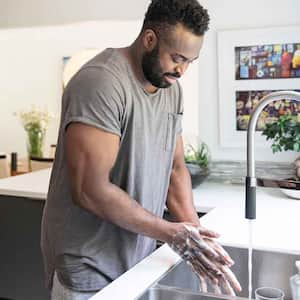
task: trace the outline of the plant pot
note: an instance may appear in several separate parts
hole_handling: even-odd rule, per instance
[[[190,163],[186,163],[187,168],[191,177],[192,184],[192,188],[194,188],[201,184],[207,177],[209,174],[209,169],[207,168],[203,168],[201,167],[197,164]]]

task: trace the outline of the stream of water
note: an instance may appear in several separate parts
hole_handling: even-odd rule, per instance
[[[248,273],[249,277],[248,282],[248,299],[250,300],[252,297],[252,258],[253,238],[253,220],[249,220],[249,230],[248,234],[249,238],[248,245]]]

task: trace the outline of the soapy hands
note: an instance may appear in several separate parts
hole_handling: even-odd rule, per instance
[[[199,279],[202,292],[207,292],[207,282],[213,288],[215,293],[220,294],[224,293],[231,295],[235,295],[235,291],[241,291],[241,287],[235,276],[230,269],[234,262],[220,244],[216,242],[214,238],[220,237],[218,234],[203,227],[196,227],[195,225],[187,223],[183,223],[183,229],[175,234],[170,244],[170,246],[175,252],[181,256],[197,275]]]

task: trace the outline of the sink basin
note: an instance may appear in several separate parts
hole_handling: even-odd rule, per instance
[[[208,293],[193,292],[193,291],[182,289],[158,284],[148,290],[146,294],[144,294],[142,298],[139,298],[139,300],[201,300],[216,300],[220,299],[231,300],[235,300],[239,299],[242,300],[246,300],[248,299],[244,298],[225,296],[218,296],[218,297],[212,294]]]
[[[263,286],[269,286],[279,288],[283,290],[285,294],[285,300],[292,300],[289,284],[289,277],[296,273],[295,261],[300,259],[300,255],[266,251],[257,250],[253,250],[253,262],[252,277],[253,293],[256,288]],[[209,294],[199,293],[199,282],[197,277],[183,261],[181,261],[171,269],[161,278],[143,295],[139,298],[140,300],[179,299],[186,299],[191,300],[205,297],[222,298],[219,296],[213,296],[212,290],[208,290]],[[238,297],[248,298],[248,249],[241,248],[225,247],[228,252],[235,262],[235,264],[232,269],[241,284],[243,291],[237,294]],[[223,297],[227,299],[231,297]]]

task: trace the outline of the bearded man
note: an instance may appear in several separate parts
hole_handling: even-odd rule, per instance
[[[193,204],[190,176],[184,162],[181,121],[183,112],[182,92],[178,79],[183,76],[190,63],[198,58],[204,35],[208,28],[209,18],[207,11],[195,0],[153,0],[148,7],[140,34],[129,47],[118,49],[108,48],[84,65],[73,77],[64,91],[59,135],[48,195],[42,220],[42,250],[44,258],[47,285],[52,291],[52,300],[87,299],[151,253],[156,248],[156,239],[166,242],[189,263],[202,280],[208,279],[215,288],[223,286],[227,292],[232,293],[231,285],[239,291],[239,284],[223,270],[232,264],[231,259],[214,239],[217,234],[200,226],[200,222]],[[166,206],[176,222],[170,222],[162,218]]]

